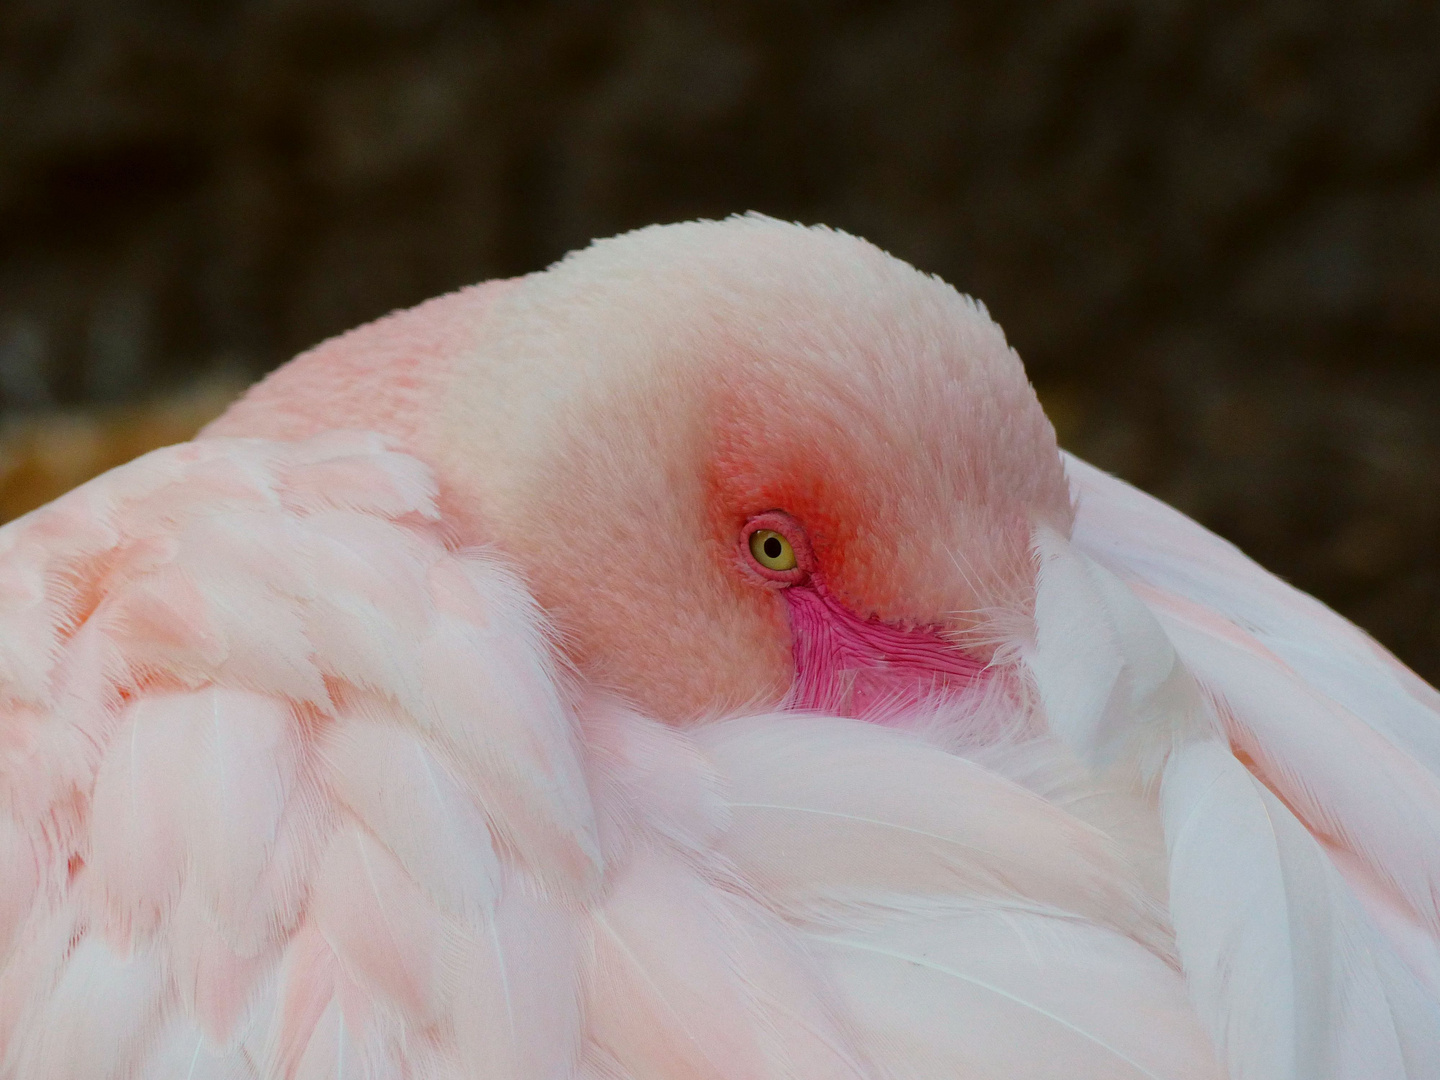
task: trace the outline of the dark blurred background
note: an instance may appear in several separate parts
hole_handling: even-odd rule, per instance
[[[981,298],[1007,329],[1069,447],[1174,503],[1367,627],[1434,682],[1440,671],[1440,4],[1391,2],[1222,4],[1203,0],[923,3],[690,2],[461,4],[444,0],[212,0],[2,0],[0,17],[0,517],[20,511],[95,470],[189,433],[246,380],[329,334],[470,281],[538,269],[586,240],[644,224],[751,209],[854,231]]]

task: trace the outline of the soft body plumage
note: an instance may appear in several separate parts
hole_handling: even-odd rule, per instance
[[[117,469],[0,532],[0,1079],[490,1077],[508,1080],[915,1080],[944,1077],[1301,1080],[1440,1077],[1440,697],[1357,630],[1174,511],[1060,452],[1000,332],[965,298],[847,236],[751,218],[646,231],[597,245],[542,275],[461,292],[333,341],[264,382],[203,437]],[[799,564],[767,575],[744,565],[744,525],[795,517]]]

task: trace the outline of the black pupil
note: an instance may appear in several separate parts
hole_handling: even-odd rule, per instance
[[[762,547],[765,554],[768,558],[774,559],[778,559],[782,553],[782,544],[779,538],[774,536],[769,536],[763,542]]]

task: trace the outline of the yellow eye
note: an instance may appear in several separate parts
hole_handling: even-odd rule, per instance
[[[773,571],[781,572],[794,569],[797,564],[795,553],[789,541],[781,534],[772,530],[756,529],[749,538],[750,551],[759,564]]]

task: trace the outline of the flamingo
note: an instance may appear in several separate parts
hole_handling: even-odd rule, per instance
[[[928,1078],[1369,1079],[1440,1077],[1440,696],[1360,631],[1176,511],[1061,451],[1016,356],[982,306],[853,236],[751,216],[644,229],[592,245],[539,274],[462,289],[323,343],[256,385],[197,438],[117,468],[0,530],[0,1071],[3,1080],[414,1078],[525,1080],[900,1080]]]

